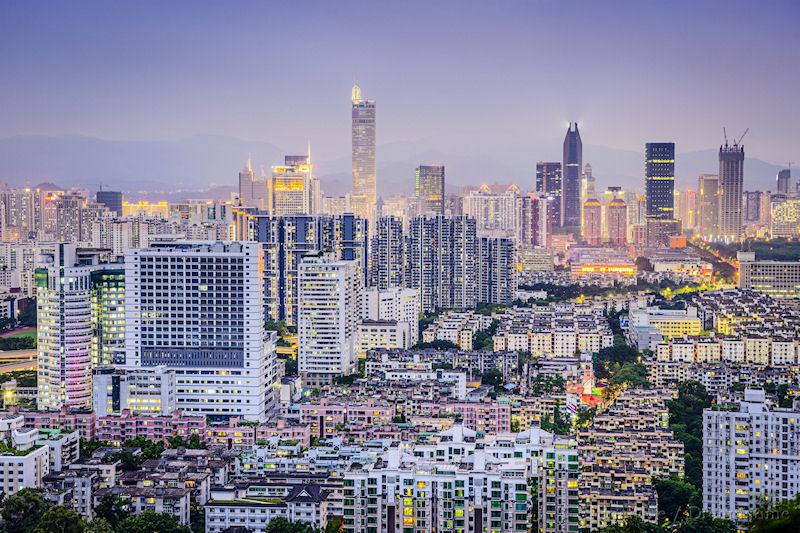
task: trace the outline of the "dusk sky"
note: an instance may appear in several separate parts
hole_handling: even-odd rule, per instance
[[[800,1],[631,1],[577,2],[552,0],[484,2],[440,1],[124,2],[42,2],[26,1],[3,2],[0,8],[0,136],[81,134],[109,139],[162,140],[202,134],[221,134],[297,148],[309,137],[319,158],[350,157],[350,90],[354,77],[378,106],[378,143],[429,140],[431,147],[459,153],[522,151],[560,143],[569,120],[579,121],[585,143],[641,151],[645,140],[675,140],[679,152],[717,147],[725,125],[731,137],[751,128],[745,143],[751,155],[779,163],[800,159],[800,43]]]

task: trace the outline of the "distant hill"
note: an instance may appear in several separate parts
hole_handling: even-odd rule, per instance
[[[236,177],[248,153],[257,164],[281,161],[285,151],[273,144],[222,136],[200,135],[175,141],[119,141],[80,136],[19,136],[0,139],[0,181],[19,186],[50,182],[62,187],[78,186],[96,190],[101,185],[122,190],[134,198],[227,197],[236,186]],[[460,185],[487,182],[516,183],[526,190],[534,186],[535,164],[537,160],[560,160],[560,149],[530,150],[526,153],[476,153],[465,155],[446,152],[430,147],[427,141],[389,143],[377,147],[379,194],[383,196],[413,191],[414,168],[421,163],[445,163],[448,189],[455,190]],[[617,184],[629,189],[643,189],[643,155],[638,152],[585,144],[583,161],[591,163],[600,188]],[[679,187],[696,186],[697,176],[704,172],[718,172],[717,148],[677,155],[676,170]],[[324,191],[330,195],[349,192],[351,162],[348,152],[335,160],[316,161]],[[745,164],[745,189],[772,190],[780,166],[750,157]]]

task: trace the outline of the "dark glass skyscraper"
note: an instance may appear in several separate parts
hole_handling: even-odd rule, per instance
[[[646,181],[645,186],[647,211],[646,215],[648,220],[670,220],[674,218],[674,191],[675,147],[674,143],[646,143]]]
[[[776,187],[778,193],[788,194],[789,190],[791,175],[790,169],[783,169],[778,172],[776,180],[777,182]]]
[[[96,202],[106,207],[118,217],[123,217],[122,200],[123,202],[122,192],[116,191],[107,191],[101,190],[96,192]]]
[[[419,214],[432,216],[444,214],[445,165],[420,165],[415,172],[415,194],[419,203]]]
[[[581,189],[582,157],[582,143],[577,123],[570,123],[563,145],[563,174],[561,204],[561,226],[579,230],[581,223],[581,205],[580,201]]]

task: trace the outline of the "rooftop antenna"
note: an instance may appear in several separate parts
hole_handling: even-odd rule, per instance
[[[735,146],[741,145],[741,142],[746,135],[749,131],[749,127],[748,127],[739,139],[739,140],[734,143],[734,147]]]

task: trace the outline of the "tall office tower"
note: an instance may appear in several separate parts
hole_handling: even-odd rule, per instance
[[[257,207],[262,209],[266,209],[267,192],[266,183],[262,180],[257,179],[255,172],[252,168],[250,158],[248,158],[244,167],[239,173],[239,179],[238,184],[240,205],[247,207]]]
[[[235,236],[237,240],[261,243],[264,253],[264,314],[266,318],[276,321],[280,320],[293,327],[297,325],[298,265],[303,256],[309,253],[321,251],[332,251],[340,259],[357,261],[364,281],[368,273],[367,237],[366,222],[352,214],[337,216],[303,215],[272,217],[267,212],[255,209],[236,209],[235,214]]]
[[[646,200],[647,242],[648,246],[668,246],[670,237],[679,233],[679,224],[675,222],[674,203],[674,187],[675,147],[674,143],[647,143],[645,156],[646,172],[645,178]]]
[[[351,200],[354,213],[372,224],[377,199],[376,182],[376,110],[375,101],[362,99],[361,90],[357,84],[352,87],[352,173],[353,183]]]
[[[480,303],[503,304],[508,304],[514,300],[517,287],[517,266],[515,241],[511,238],[492,236],[480,236],[479,241],[479,258],[478,262],[479,274],[479,293],[478,298]]]
[[[585,202],[583,208],[585,220],[583,237],[589,245],[596,246],[601,245],[601,228],[602,212],[600,200],[590,199]]]
[[[362,287],[358,265],[355,261],[338,260],[334,255],[319,253],[305,256],[299,266],[298,368],[305,387],[313,387],[332,382],[333,377],[350,374],[355,371],[356,363],[357,326],[362,314]]]
[[[698,208],[697,201],[697,192],[691,187],[679,192],[678,199],[678,218],[681,222],[683,229],[694,230],[697,225],[697,212]]]
[[[703,413],[703,441],[706,452],[703,456],[703,510],[715,516],[734,520],[740,528],[745,528],[751,515],[760,509],[767,502],[775,503],[793,498],[800,493],[800,478],[797,474],[800,469],[800,426],[797,422],[800,412],[796,409],[772,408],[767,405],[764,390],[746,389],[737,409],[716,410],[705,409]]]
[[[268,189],[268,204],[270,213],[274,216],[283,216],[299,214],[316,214],[319,210],[321,199],[318,180],[312,174],[313,166],[310,161],[310,156],[298,156],[286,155],[284,164],[279,166],[273,166]]]
[[[760,200],[759,213],[760,217],[759,222],[763,227],[769,224],[772,216],[771,209],[771,204],[773,195],[768,191],[763,191],[760,196]]]
[[[744,204],[743,219],[745,223],[754,224],[758,224],[761,218],[760,210],[761,204],[761,199],[762,191],[744,191]]]
[[[562,202],[562,167],[560,162],[538,162],[536,168],[536,190],[540,197],[548,200],[549,208],[550,223],[552,227],[557,227],[561,225]]]
[[[406,286],[420,290],[422,312],[430,312],[438,309],[461,308],[470,308],[476,305],[478,297],[478,246],[474,219],[466,217],[446,217],[441,215],[434,217],[416,217],[411,221],[407,281]]]
[[[625,198],[625,193],[621,187],[617,186],[609,186],[601,195],[593,191],[592,196],[588,199],[594,199],[599,201],[601,206],[601,242],[605,242],[609,240],[608,219],[608,207],[611,201],[617,198]],[[582,217],[582,235],[585,235],[585,221]]]
[[[563,145],[563,176],[561,200],[562,204],[561,217],[561,227],[570,228],[574,231],[579,231],[581,207],[580,203],[582,158],[582,143],[577,123],[570,123]]]
[[[81,213],[85,200],[80,194],[74,193],[65,193],[56,200],[57,239],[62,242],[79,242],[81,234]]]
[[[394,287],[400,287],[404,286],[405,266],[405,236],[402,219],[392,216],[378,218],[377,233],[373,240],[372,252],[370,256],[371,262],[371,281],[370,286],[376,287],[382,291]]]
[[[791,169],[783,169],[778,172],[776,179],[776,189],[778,193],[784,194],[788,194],[789,192],[791,177]]]
[[[96,194],[96,202],[108,208],[116,217],[122,217],[122,205],[123,197],[122,192],[116,191],[105,191],[101,189]]]
[[[445,192],[445,165],[421,165],[416,168],[415,175],[415,194],[418,204],[418,214],[421,216],[430,216],[443,215],[445,204],[444,196]]]
[[[248,420],[263,420],[274,405],[273,388],[277,380],[274,332],[264,331],[263,254],[260,244],[236,242],[188,243],[157,243],[149,248],[128,250],[125,259],[125,364],[137,367],[164,366],[175,370],[177,391],[176,407],[189,414],[242,417]]]
[[[720,146],[719,157],[719,233],[722,238],[728,241],[735,241],[740,239],[742,232],[742,198],[745,154],[743,145],[739,146],[735,141],[731,147],[727,144]]]
[[[503,193],[495,193],[485,183],[476,191],[471,191],[463,197],[462,215],[475,218],[478,231],[498,231],[513,232],[517,226],[517,203],[519,196],[519,188],[515,185],[511,185]]]
[[[520,195],[517,199],[517,208],[515,237],[519,246],[520,251],[528,250],[540,246],[545,246],[547,242],[543,239],[548,234],[547,227],[547,206],[546,201],[540,198],[537,193],[530,191],[526,194]]]
[[[124,361],[125,337],[125,277],[124,264],[109,264],[90,273],[90,281],[92,289],[91,302],[92,307],[91,324],[92,328],[91,357],[93,367],[107,365]]]
[[[114,318],[101,315],[100,306],[93,304],[104,297],[96,291],[96,276],[107,268],[115,269],[113,265],[101,265],[97,254],[93,252],[82,253],[74,244],[60,244],[49,250],[42,250],[42,264],[48,265],[36,269],[35,274],[37,301],[37,364],[38,408],[46,410],[53,410],[65,405],[70,408],[91,408],[93,353],[103,353],[113,348],[120,348],[119,337],[110,338],[105,334],[120,317],[115,314]]]
[[[701,233],[707,240],[718,234],[719,210],[719,179],[717,175],[709,174],[701,174],[698,179],[698,225]]]
[[[624,246],[627,242],[627,203],[621,198],[615,198],[609,204],[607,211],[607,223],[609,240],[609,244],[613,246]]]

